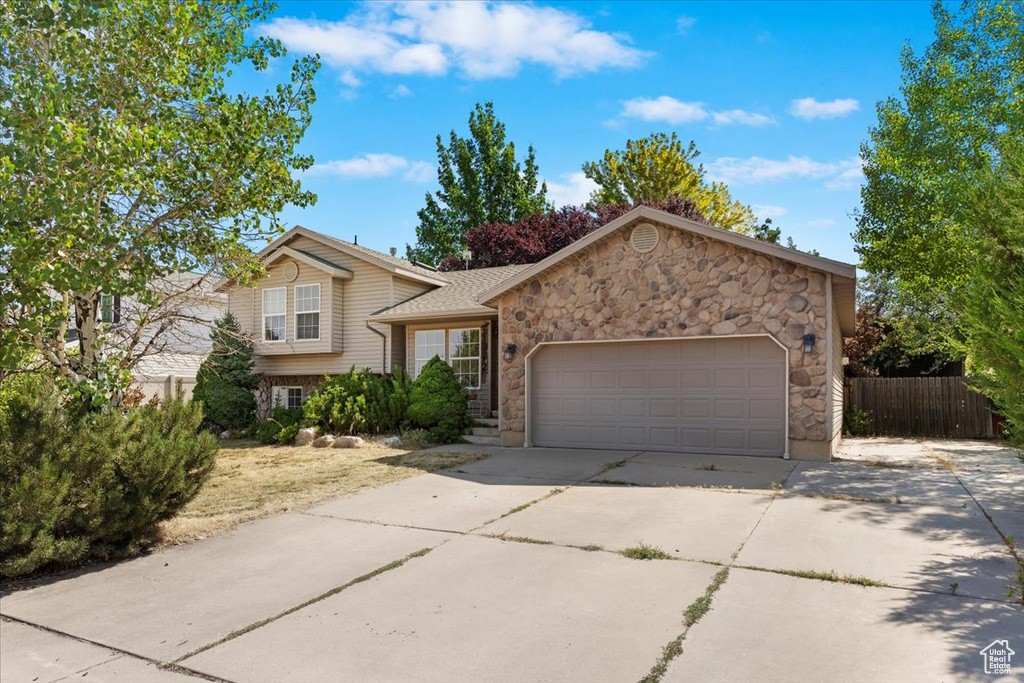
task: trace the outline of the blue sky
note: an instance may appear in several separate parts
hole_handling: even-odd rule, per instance
[[[272,19],[254,30],[281,39],[292,54],[319,52],[325,61],[317,80],[313,122],[300,149],[317,160],[302,182],[320,196],[314,208],[285,210],[284,220],[385,251],[415,241],[416,211],[423,206],[425,193],[437,190],[435,136],[455,129],[462,135],[474,103],[491,100],[516,146],[533,145],[552,200],[559,204],[585,202],[589,189],[579,166],[628,140],[662,130],[696,142],[709,177],[726,182],[735,197],[792,235],[802,249],[817,248],[823,256],[855,263],[851,213],[859,204],[859,148],[875,118],[875,102],[899,91],[899,52],[906,42],[921,50],[931,41],[932,25],[928,3],[762,3],[613,2],[500,4],[284,2]],[[263,74],[245,76],[240,86],[256,93],[288,75],[283,62]]]

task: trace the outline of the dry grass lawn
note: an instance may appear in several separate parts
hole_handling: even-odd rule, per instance
[[[193,541],[224,531],[244,522],[285,511],[300,509],[322,501],[348,495],[420,474],[456,466],[484,458],[483,454],[430,452],[391,448],[369,442],[362,448],[344,449],[262,445],[254,441],[229,441],[222,444],[214,471],[197,497],[176,517],[161,524],[160,544],[165,546]]]

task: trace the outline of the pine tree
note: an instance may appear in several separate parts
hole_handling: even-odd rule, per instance
[[[218,320],[215,328],[211,331],[212,351],[200,367],[192,399],[202,402],[206,423],[228,429],[244,429],[254,421],[256,406],[254,392],[260,381],[260,376],[254,373],[253,344],[242,333],[240,325],[231,313],[227,313],[224,317]]]

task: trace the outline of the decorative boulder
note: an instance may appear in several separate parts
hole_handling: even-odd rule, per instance
[[[396,447],[400,446],[401,442],[400,438],[396,436],[387,437],[380,440],[379,443],[384,446],[392,447]]]
[[[365,442],[362,438],[355,436],[340,436],[334,439],[333,446],[335,448],[358,448],[363,446]]]
[[[325,435],[315,439],[312,443],[312,446],[316,448],[327,448],[333,446],[336,440],[333,435]]]
[[[298,429],[294,442],[296,446],[306,446],[311,444],[316,438],[315,430],[311,428]]]
[[[224,440],[231,439],[232,437],[232,432],[229,430],[223,430],[225,431],[220,432],[219,437],[220,439]]]

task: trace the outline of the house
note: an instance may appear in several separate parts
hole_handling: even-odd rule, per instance
[[[296,407],[326,373],[340,373],[354,365],[382,373],[401,365],[413,376],[435,354],[447,360],[468,388],[474,415],[497,415],[503,446],[583,447],[829,459],[840,440],[842,413],[842,337],[854,333],[855,267],[774,245],[641,206],[536,264],[444,273],[296,226],[261,252],[269,271],[254,289],[230,285],[229,308],[257,338],[257,369],[265,375],[258,400],[264,414],[275,401]]]

